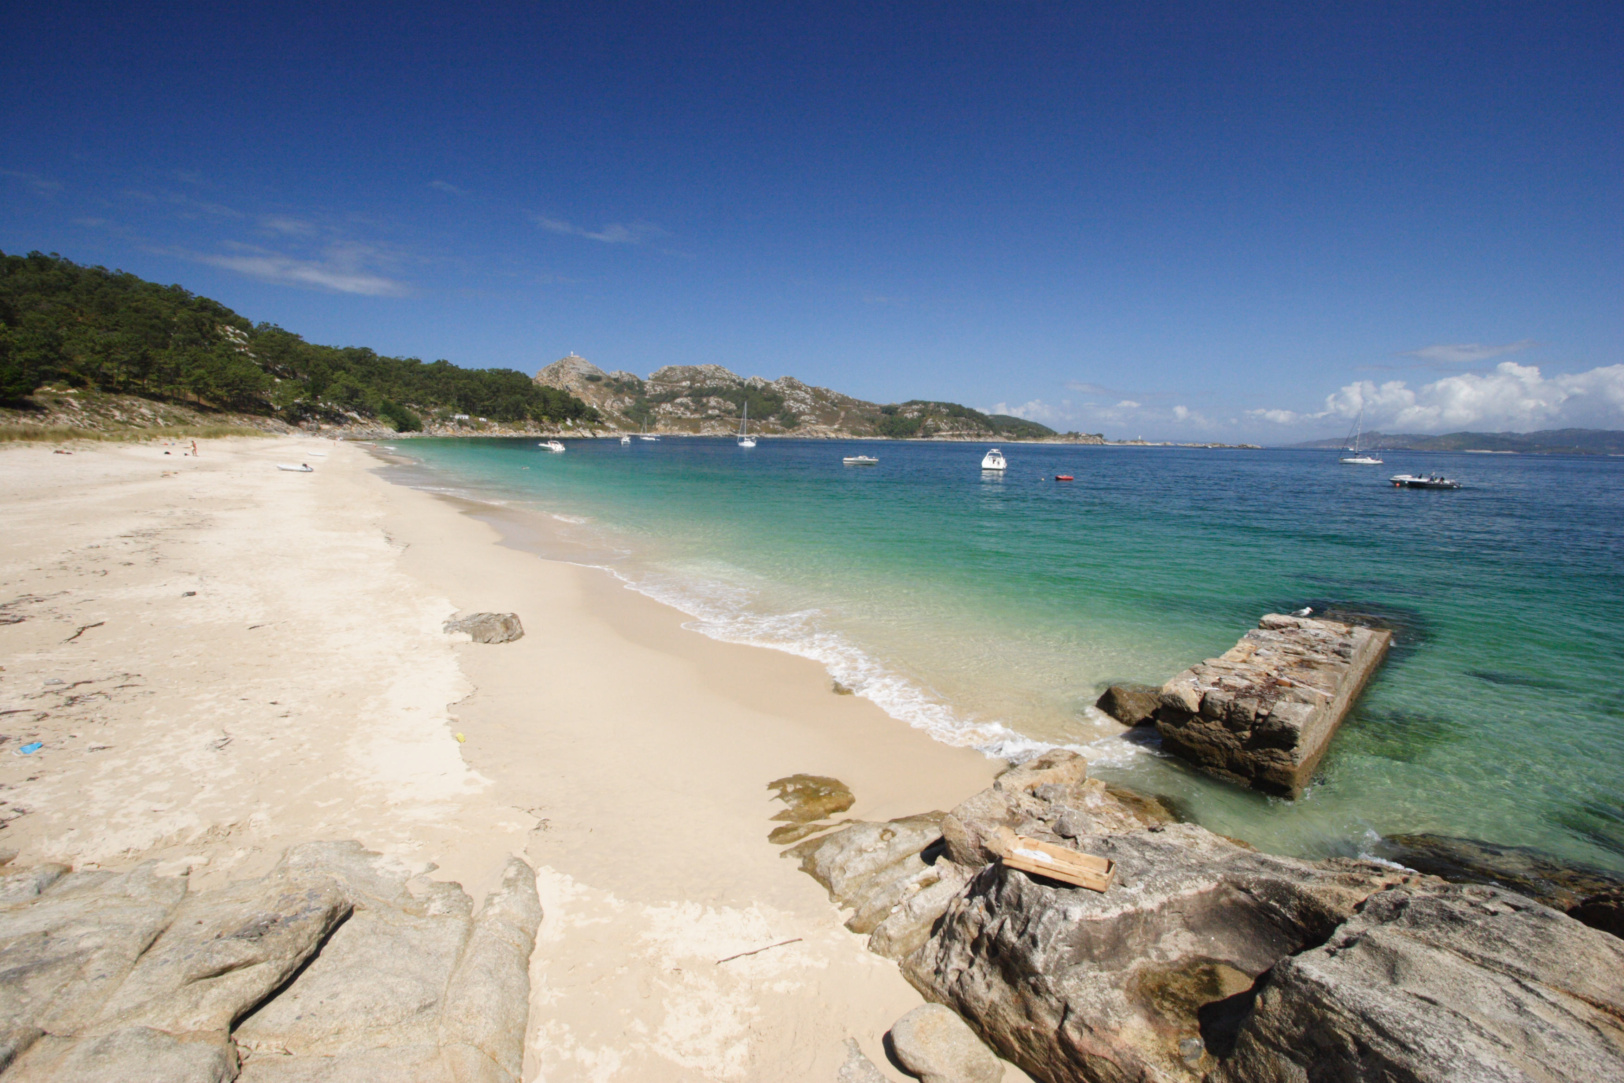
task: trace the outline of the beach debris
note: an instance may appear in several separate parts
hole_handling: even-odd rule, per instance
[[[770,781],[767,785],[788,808],[772,816],[773,820],[802,824],[825,819],[834,814],[846,811],[855,803],[855,797],[850,789],[839,780],[831,777],[797,774]]]
[[[511,642],[523,637],[524,631],[518,615],[512,613],[479,612],[463,618],[452,618],[444,622],[443,629],[447,634],[468,633],[474,642],[492,644]]]
[[[892,1051],[902,1067],[925,1083],[998,1083],[1004,1078],[1004,1065],[955,1012],[939,1004],[925,1004],[907,1013],[894,1024],[888,1033]]]
[[[835,695],[849,696],[855,694],[855,690],[839,681],[840,680],[832,680],[831,690]]]
[[[1010,833],[1003,838],[1003,863],[1012,868],[1103,893],[1108,889],[1116,869],[1111,860]]]
[[[796,937],[765,946],[765,947],[737,953],[717,960],[717,965],[737,959],[755,955],[794,943],[802,942],[803,938]]]
[[[460,732],[453,733],[453,735],[458,744],[465,743],[466,739],[464,734]]]
[[[62,642],[66,643],[75,641],[87,631],[96,628],[104,626],[105,621],[100,621],[93,623],[81,626],[69,637]]]
[[[15,754],[26,756],[31,755],[43,747],[43,743],[39,741],[34,741],[21,745],[15,750]]]
[[[889,1083],[888,1078],[865,1056],[855,1038],[847,1038],[844,1043],[848,1055],[837,1072],[836,1083]]]
[[[185,876],[160,876],[153,861],[118,874],[47,866],[0,875],[0,971],[29,975],[28,996],[13,999],[0,1019],[8,1038],[8,1079],[158,1079],[170,1080],[411,1079],[429,1083],[519,1080],[529,997],[528,962],[542,916],[532,867],[514,857],[477,914],[458,884],[418,881],[408,890],[409,871],[351,841],[294,846],[266,877],[190,894]]]
[[[198,591],[186,591],[181,594],[182,598],[188,597],[192,597],[196,595]]]
[[[1296,798],[1309,782],[1334,733],[1387,652],[1392,638],[1391,632],[1336,621],[1269,613],[1228,652],[1183,671],[1163,685],[1155,719],[1163,748],[1215,776],[1268,793]]]

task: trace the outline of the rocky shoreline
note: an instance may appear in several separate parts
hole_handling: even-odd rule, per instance
[[[870,950],[895,960],[924,997],[957,1013],[986,1047],[1043,1083],[1210,1080],[1231,1083],[1319,1079],[1494,1080],[1602,1079],[1624,1077],[1624,940],[1502,887],[1450,883],[1391,862],[1345,859],[1310,861],[1267,854],[1174,818],[1157,800],[1089,778],[1084,757],[1058,750],[1009,771],[951,811],[837,825],[784,851],[851,913],[847,928],[868,933]],[[1004,865],[1001,848],[1011,832],[1113,860],[1118,873],[1105,892],[1076,887]]]

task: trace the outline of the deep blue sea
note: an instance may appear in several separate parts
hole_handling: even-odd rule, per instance
[[[1366,853],[1378,834],[1424,830],[1542,848],[1559,856],[1624,870],[1624,459],[1387,452],[1383,467],[1341,466],[1334,452],[1007,445],[1007,474],[981,472],[982,445],[770,439],[743,450],[730,439],[665,438],[656,443],[570,440],[566,454],[550,454],[533,440],[416,439],[395,446],[421,465],[405,468],[405,481],[543,513],[558,531],[543,555],[607,567],[633,587],[685,610],[704,634],[801,653],[823,662],[834,678],[940,740],[1016,757],[1053,744],[1084,748],[1099,774],[1171,798],[1199,823],[1274,851],[1312,855]],[[1112,681],[1162,682],[1186,666],[1224,651],[1263,614],[1306,606],[1374,615],[1396,629],[1395,650],[1339,733],[1310,791],[1297,802],[1259,797],[1190,771],[1146,742],[1109,735],[1091,704]],[[1394,490],[1388,475],[1425,470],[1457,476],[1467,487],[1451,492]],[[843,466],[841,457],[861,452],[880,458],[874,467]]]

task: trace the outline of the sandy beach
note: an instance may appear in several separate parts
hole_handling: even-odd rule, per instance
[[[384,480],[385,467],[362,447],[308,438],[210,440],[195,458],[177,444],[19,446],[0,449],[0,719],[0,844],[27,861],[122,868],[149,860],[202,886],[263,873],[287,845],[315,839],[356,839],[418,874],[462,883],[476,899],[491,888],[509,854],[535,865],[545,913],[533,966],[526,1081],[834,1079],[848,1036],[890,1074],[879,1039],[898,1017],[922,1001],[890,962],[868,952],[818,886],[769,846],[771,779],[799,772],[836,776],[857,794],[850,818],[880,819],[952,805],[987,784],[1002,764],[930,741],[858,697],[836,696],[816,663],[766,650],[720,643],[683,628],[683,615],[630,591],[601,571],[543,560],[509,543],[489,518],[515,513],[470,508]],[[440,630],[448,616],[488,610],[519,613],[525,638],[488,646]],[[314,473],[278,472],[275,463],[303,461]]]

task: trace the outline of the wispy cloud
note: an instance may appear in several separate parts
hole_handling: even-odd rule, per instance
[[[377,272],[378,251],[366,245],[338,243],[326,247],[320,258],[308,259],[247,245],[228,245],[236,251],[228,254],[186,254],[197,262],[222,268],[263,281],[342,293],[382,297],[404,296],[410,292],[406,283]]]
[[[436,179],[428,183],[428,187],[449,194],[457,196],[465,196],[468,194],[466,190],[443,180]]]
[[[288,216],[269,216],[261,219],[261,227],[265,232],[285,236],[306,237],[318,234],[318,227],[308,221]]]
[[[1070,390],[1086,394],[1109,396],[1120,394],[1120,392],[1096,383],[1081,381],[1067,381],[1064,386]]]
[[[4,178],[21,183],[32,189],[36,194],[45,195],[52,195],[62,189],[62,184],[56,180],[37,174],[25,171],[0,168],[0,178]]]
[[[575,225],[570,222],[533,213],[530,218],[536,225],[547,231],[566,235],[577,236],[603,243],[636,245],[666,235],[666,231],[649,222],[610,223],[597,230]]]
[[[1523,351],[1537,344],[1535,340],[1525,339],[1516,342],[1501,344],[1467,343],[1463,344],[1440,344],[1405,352],[1401,356],[1414,357],[1427,362],[1455,365],[1476,363],[1500,356]]]

